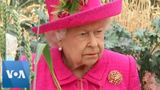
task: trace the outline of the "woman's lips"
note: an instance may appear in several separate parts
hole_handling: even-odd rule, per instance
[[[97,55],[97,53],[88,53],[90,54],[85,54],[88,55]]]
[[[88,54],[84,54],[84,56],[95,57],[99,56],[98,55],[98,53],[86,53]]]

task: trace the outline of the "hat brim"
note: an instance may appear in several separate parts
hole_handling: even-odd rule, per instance
[[[97,7],[84,11],[68,16],[63,18],[43,24],[37,27],[33,27],[32,30],[33,32],[37,34],[41,34],[49,31],[56,30],[61,30],[65,28],[69,28],[78,26],[93,22],[99,20],[106,19],[104,18],[109,18],[109,17],[117,15],[121,13],[122,5],[122,0],[114,0],[113,2]]]

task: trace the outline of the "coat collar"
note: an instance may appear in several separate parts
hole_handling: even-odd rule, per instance
[[[58,80],[59,80],[59,82],[62,86],[62,84],[66,84],[76,80],[78,80],[78,78],[74,75],[73,74],[69,68],[65,65],[61,57],[61,53],[59,52],[57,48],[52,48],[51,51],[52,58],[53,62],[52,62],[54,66],[53,65],[54,69],[54,70]],[[108,61],[104,59],[105,53],[104,51],[102,55],[102,56],[95,65],[96,66],[94,66],[85,74],[83,78],[86,79],[91,82],[95,84],[102,84],[102,78],[105,77],[106,73],[105,75],[106,72],[105,72],[107,68],[108,62]]]
[[[106,54],[106,53],[104,49],[102,56],[95,65],[95,66],[92,67],[87,73],[84,77],[84,78],[93,83],[99,85],[103,85],[104,84],[106,79],[105,79],[107,74],[108,62],[109,61],[105,58]]]

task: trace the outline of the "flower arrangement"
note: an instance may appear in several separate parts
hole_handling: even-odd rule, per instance
[[[57,10],[56,8],[57,12],[56,10],[55,12],[58,17],[58,18],[62,18],[70,15],[71,14],[72,14],[79,11],[80,7],[83,6],[87,5],[88,1],[89,0],[60,0],[60,5],[56,6]],[[102,4],[107,2],[109,0],[101,0],[101,2]]]

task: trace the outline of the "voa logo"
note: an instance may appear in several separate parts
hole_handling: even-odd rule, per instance
[[[2,66],[2,87],[5,88],[29,88],[29,63],[26,61],[3,61]]]
[[[20,79],[20,78],[25,79],[25,75],[23,70],[20,70],[17,72],[13,70],[6,70],[6,72],[9,79],[10,77],[10,79],[14,77],[16,77]]]

